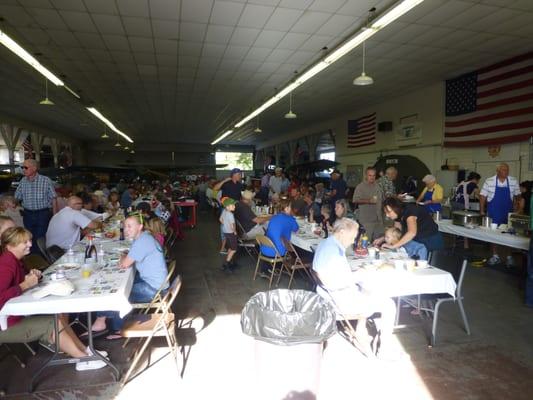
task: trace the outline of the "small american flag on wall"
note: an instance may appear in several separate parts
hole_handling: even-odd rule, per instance
[[[533,51],[492,65],[450,80],[446,81],[445,124],[444,145],[451,147],[463,147],[501,144],[526,140],[533,135]]]
[[[354,120],[348,120],[347,147],[354,148],[375,144],[376,142],[376,112],[373,113]]]
[[[32,159],[33,157],[33,147],[31,143],[31,140],[30,135],[28,135],[22,144],[22,145],[24,152],[24,159]]]

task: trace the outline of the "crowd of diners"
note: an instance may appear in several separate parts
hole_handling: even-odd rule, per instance
[[[167,265],[164,246],[166,233],[172,231],[180,237],[180,210],[174,207],[172,199],[191,196],[197,185],[193,182],[179,181],[175,183],[137,180],[130,182],[121,180],[111,188],[106,183],[66,185],[58,186],[47,177],[39,173],[38,162],[28,158],[23,165],[24,176],[13,195],[5,194],[0,198],[1,213],[0,218],[0,309],[11,299],[20,295],[38,284],[41,274],[39,270],[25,268],[25,257],[31,253],[41,254],[36,242],[44,239],[47,255],[54,259],[58,258],[84,237],[101,228],[106,219],[117,214],[124,214],[123,231],[125,239],[131,240],[130,251],[120,257],[119,268],[135,268],[135,276],[129,300],[133,303],[146,303],[151,301],[157,291],[166,289]],[[7,329],[0,331],[0,343],[40,341],[54,343],[54,318],[50,316],[32,316],[26,317],[10,316],[7,320]],[[61,350],[75,359],[90,355],[90,351],[70,327],[68,314],[59,317],[59,345]],[[94,335],[104,335],[108,340],[119,339],[123,321],[116,312],[98,312],[91,329]],[[75,368],[80,371],[102,368],[106,363],[98,361],[78,361]],[[85,331],[79,337],[88,336]],[[102,351],[103,357],[108,354]]]
[[[377,311],[382,313],[383,343],[387,343],[387,336],[392,330],[391,319],[394,314],[394,304],[359,290],[356,274],[352,274],[345,257],[345,248],[354,245],[354,239],[364,233],[373,245],[388,249],[405,251],[410,258],[426,260],[431,253],[444,248],[444,240],[432,215],[441,211],[445,197],[443,189],[434,175],[428,174],[422,178],[423,188],[417,188],[417,181],[412,176],[406,179],[401,191],[397,193],[398,170],[393,165],[382,172],[368,166],[364,173],[364,180],[350,192],[338,169],[333,171],[328,189],[323,183],[294,176],[287,177],[279,167],[272,173],[265,172],[258,186],[242,183],[242,171],[233,168],[227,178],[217,182],[209,180],[206,194],[211,204],[219,204],[222,209],[220,217],[221,229],[221,253],[226,256],[221,269],[231,273],[235,268],[234,255],[237,249],[237,237],[252,239],[262,233],[272,241],[281,257],[287,252],[284,244],[298,228],[295,217],[303,217],[312,223],[319,223],[331,233],[309,257],[313,257],[313,267],[322,281],[333,293],[347,314],[368,316]],[[457,186],[449,199],[452,210],[468,210],[476,204],[480,214],[490,216],[496,224],[507,224],[508,213],[513,211],[528,214],[531,206],[531,184],[527,182],[520,183],[509,174],[509,166],[504,163],[498,165],[494,176],[487,178],[480,188],[481,176],[472,171]],[[533,273],[529,266],[527,304],[533,305]],[[271,215],[256,215],[253,205],[267,205],[276,211]],[[501,262],[496,246],[492,246],[493,253],[488,263],[493,265]],[[275,253],[270,247],[260,246],[261,254],[272,257]],[[262,265],[261,276],[269,279],[271,272],[268,266]]]

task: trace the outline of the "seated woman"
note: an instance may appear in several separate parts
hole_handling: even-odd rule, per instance
[[[31,239],[32,235],[29,231],[21,227],[10,227],[2,233],[1,238],[3,252],[0,256],[0,309],[11,299],[21,295],[25,291],[37,285],[42,272],[34,269],[26,274],[21,259],[30,253],[32,243]],[[9,316],[7,320],[7,329],[0,332],[0,343],[26,343],[34,341],[40,341],[51,344],[55,343],[54,316]],[[80,358],[92,355],[90,349],[82,344],[69,325],[67,315],[61,315],[58,321],[59,327],[59,346],[61,350],[74,358]],[[80,361],[76,363],[76,371],[99,369],[107,365],[101,359],[92,361]],[[107,353],[99,351],[100,355],[105,357]]]
[[[120,197],[119,193],[114,191],[110,193],[107,205],[107,211],[111,214],[113,215],[117,213],[117,212],[121,207],[120,200],[119,202]]]
[[[426,175],[422,180],[426,186],[421,193],[417,200],[418,204],[423,202],[428,212],[433,213],[442,211],[441,201],[442,202],[444,196],[442,186],[437,183],[435,176],[431,175]]]
[[[395,222],[395,226],[401,230],[403,234],[400,240],[393,244],[384,244],[385,238],[383,237],[379,238],[374,241],[374,245],[378,246],[383,244],[383,248],[396,249],[402,247],[411,241],[415,241],[424,245],[429,253],[433,251],[442,249],[444,245],[442,236],[438,229],[438,225],[433,220],[428,211],[424,208],[412,203],[404,204],[399,200],[395,198],[386,198],[383,203],[383,212],[387,217]]]
[[[144,220],[142,214],[138,213],[132,213],[124,220],[124,233],[126,238],[133,240],[131,248],[127,254],[121,257],[118,266],[123,269],[130,268],[134,266],[136,270],[135,279],[131,291],[129,299],[130,303],[147,303],[151,302],[158,290],[162,287],[165,282],[167,274],[167,268],[162,247],[152,235],[144,230]],[[109,339],[115,339],[120,338],[120,330],[123,324],[123,319],[119,317],[118,313],[113,311],[97,312],[97,317],[91,328],[94,332],[103,332],[106,328],[106,320],[108,318],[109,328],[114,332],[106,337]],[[168,284],[162,288],[167,289]]]
[[[332,227],[337,218],[338,219],[345,218],[347,215],[349,210],[349,206],[347,200],[345,199],[340,199],[335,202],[335,206],[334,213],[331,217],[331,221],[330,222]]]
[[[15,227],[16,225],[13,219],[7,216],[1,215],[0,216],[0,238],[4,231],[5,231],[10,228]],[[1,246],[1,242],[0,244]]]

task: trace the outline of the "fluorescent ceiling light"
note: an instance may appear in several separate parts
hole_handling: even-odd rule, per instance
[[[113,131],[127,140],[128,142],[133,143],[133,140],[127,135],[116,128],[113,123],[103,116],[96,108],[90,107],[86,109],[90,112],[103,122]]]
[[[392,7],[378,18],[368,27],[364,27],[353,36],[334,50],[324,58],[315,64],[283,89],[234,125],[235,128],[239,128],[287,95],[296,88],[317,74],[348,53],[375,34],[375,33],[403,15],[425,0],[400,0],[396,5]],[[222,140],[222,137],[216,141]]]
[[[214,145],[232,133],[233,133],[233,130],[228,130],[217,139],[210,144],[213,145]]]
[[[66,85],[64,85],[64,88],[75,97],[79,99],[80,99],[80,96]]]
[[[6,34],[0,30],[0,43],[2,44],[30,65],[49,80],[57,86],[64,86],[64,82],[55,75],[41,64],[30,54],[23,48]]]
[[[413,8],[425,0],[404,0],[394,6],[390,9],[384,14],[377,18],[371,25],[372,28],[378,30],[383,28],[412,9]]]

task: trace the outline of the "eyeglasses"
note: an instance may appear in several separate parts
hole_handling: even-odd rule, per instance
[[[27,169],[30,167],[26,166],[22,166],[22,169],[26,170]]]

